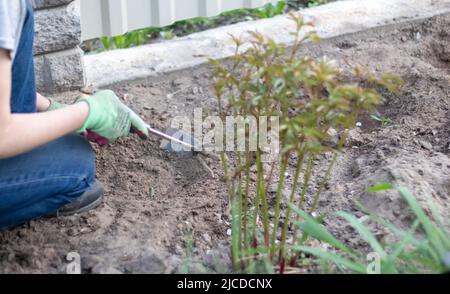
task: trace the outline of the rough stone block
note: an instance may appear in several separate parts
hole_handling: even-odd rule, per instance
[[[81,28],[79,2],[75,1],[66,6],[43,10],[36,11],[35,16],[35,36],[34,53],[37,55],[50,52],[54,52],[77,46],[81,43]]]
[[[85,83],[85,76],[82,56],[83,52],[79,47],[75,47],[75,48],[59,52],[41,55],[35,57],[35,66],[37,87],[40,92],[48,94],[70,90],[74,90],[82,88]]]
[[[74,0],[33,0],[33,8],[37,10],[51,7],[55,7],[65,5],[73,1]]]

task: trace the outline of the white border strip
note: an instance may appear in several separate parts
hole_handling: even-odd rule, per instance
[[[257,30],[262,33],[273,38],[278,42],[290,45],[293,41],[293,37],[289,34],[293,29],[293,22],[285,15],[270,19],[248,22],[206,31],[175,40],[128,49],[105,52],[84,57],[88,84],[103,87],[114,83],[159,75],[169,72],[190,68],[207,62],[208,58],[221,59],[231,57],[234,52],[234,45],[228,34],[240,35],[250,30]],[[324,39],[365,30],[385,25],[426,18],[445,13],[450,13],[450,0],[346,0],[332,3],[322,6],[301,11],[300,13],[315,23],[314,29]]]

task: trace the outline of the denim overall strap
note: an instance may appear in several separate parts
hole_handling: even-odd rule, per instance
[[[30,0],[26,0],[26,16],[15,57],[12,68],[12,81],[11,108],[13,113],[31,113],[36,112],[36,90],[34,66],[33,53],[34,29],[34,18],[32,5]]]
[[[77,135],[68,135],[26,153],[10,158],[0,160],[0,230],[18,225],[32,219],[53,213],[61,207],[78,199],[85,191],[89,190],[95,180],[95,162],[93,150],[87,140]],[[11,103],[13,113],[31,113],[36,112],[36,96],[33,55],[34,21],[31,2],[27,0],[27,14],[19,44],[13,64],[12,98]]]

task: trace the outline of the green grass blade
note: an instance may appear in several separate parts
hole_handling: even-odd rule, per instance
[[[366,273],[366,266],[360,263],[354,262],[350,260],[340,256],[334,253],[329,252],[316,248],[304,246],[294,246],[290,248],[295,251],[299,251],[311,254],[323,260],[329,261],[341,267],[342,266],[354,272],[364,274]]]
[[[392,251],[388,256],[386,260],[382,266],[384,268],[382,272],[385,273],[385,272],[394,273],[399,273],[399,271],[396,266],[396,263],[398,263],[398,258],[404,251],[406,246],[411,243],[411,240],[414,239],[413,235],[416,231],[420,224],[421,223],[417,220],[416,220],[413,225],[409,232],[405,233],[405,234],[402,240],[396,245]]]
[[[354,216],[348,213],[344,212],[338,212],[337,215],[342,218],[348,221],[361,235],[370,245],[374,251],[378,254],[383,258],[387,255],[383,248],[374,235],[370,232],[368,228],[364,225]]]
[[[353,251],[340,241],[335,238],[326,228],[315,220],[315,219],[305,212],[300,210],[296,207],[290,203],[291,209],[292,209],[304,219],[304,222],[299,222],[298,224],[301,229],[307,234],[317,239],[327,243],[333,246],[338,249],[351,254]]]
[[[386,227],[394,234],[401,238],[406,238],[409,234],[405,231],[396,227],[396,226],[385,219],[378,216],[372,213],[367,209],[361,204],[361,203],[357,202],[355,204],[360,210],[369,215],[371,219]],[[417,239],[413,236],[411,234],[410,238],[410,242],[415,246],[419,246],[421,243],[421,241]]]
[[[426,233],[428,239],[441,257],[446,253],[446,251],[442,241],[440,237],[441,233],[439,233],[439,230],[432,222],[411,192],[406,189],[407,188],[401,187],[397,187],[398,190],[402,195],[407,202],[412,211],[413,211],[421,223]]]
[[[438,234],[439,232],[440,237],[443,242],[445,247],[450,251],[450,237],[448,233],[446,233],[446,226],[448,226],[448,222],[444,221],[438,210],[436,206],[431,200],[432,199],[428,199],[428,205],[432,213],[434,219],[437,224]]]

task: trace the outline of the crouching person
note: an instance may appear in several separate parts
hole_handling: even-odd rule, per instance
[[[127,136],[132,126],[144,135],[148,135],[146,124],[134,113],[122,103],[112,91],[102,91],[92,96],[82,95],[74,105],[61,105],[36,93],[33,58],[34,21],[31,0],[0,0],[0,230],[10,228],[35,218],[82,213],[96,207],[103,201],[103,187],[95,178],[95,157],[89,142],[82,136],[88,133],[112,142],[119,138]]]

